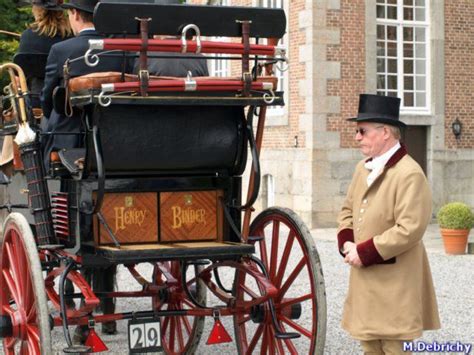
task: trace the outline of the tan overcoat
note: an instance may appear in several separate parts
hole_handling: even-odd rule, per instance
[[[357,165],[345,202],[338,218],[338,242],[340,251],[345,241],[354,241],[357,245],[357,250],[364,267],[360,268],[351,267],[348,292],[343,311],[342,327],[356,339],[364,340],[385,339],[395,339],[410,340],[420,337],[423,330],[436,329],[440,328],[437,304],[428,260],[422,237],[431,218],[431,192],[426,178],[420,166],[408,155],[403,145],[389,160],[383,170],[369,188],[366,181],[369,172],[362,161]]]

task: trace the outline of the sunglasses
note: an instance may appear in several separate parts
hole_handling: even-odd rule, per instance
[[[361,136],[365,136],[364,135],[372,130],[385,127],[382,125],[380,126],[378,126],[370,128],[357,128],[355,131],[356,136],[358,134],[360,134]]]

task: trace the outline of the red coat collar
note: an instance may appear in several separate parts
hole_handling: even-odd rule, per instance
[[[389,168],[393,166],[399,162],[407,153],[406,147],[403,143],[399,143],[401,144],[401,146],[392,156],[388,161],[385,166],[385,168]]]
[[[395,152],[387,162],[385,166],[385,169],[393,166],[401,160],[407,153],[406,146],[402,143],[400,143],[401,147]],[[366,162],[368,162],[372,160],[374,158],[370,158],[365,161]]]

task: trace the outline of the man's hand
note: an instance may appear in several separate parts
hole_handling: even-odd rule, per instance
[[[350,265],[356,267],[362,267],[363,265],[361,261],[357,252],[357,248],[355,243],[351,242],[345,242],[343,248],[343,253],[345,254],[345,258],[344,261]]]

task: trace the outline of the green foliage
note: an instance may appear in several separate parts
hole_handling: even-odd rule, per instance
[[[440,209],[437,215],[438,224],[439,224],[441,228],[452,229],[471,229],[474,225],[474,215],[471,210],[466,204],[459,202],[453,202],[445,205]]]
[[[19,8],[16,6],[17,0],[0,0],[0,30],[18,33],[23,32],[32,21],[31,8]],[[11,61],[14,54],[18,47],[18,42],[19,38],[4,34],[0,34],[0,64]],[[7,77],[4,73],[0,78],[0,91],[1,93],[3,88],[9,81],[8,76]]]

